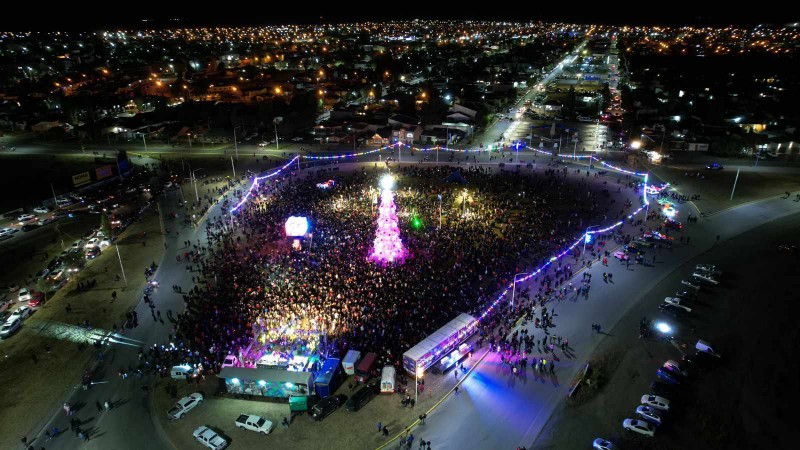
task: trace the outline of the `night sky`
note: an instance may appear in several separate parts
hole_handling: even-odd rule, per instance
[[[479,8],[467,6],[473,2],[449,2],[445,5],[411,1],[397,2],[331,2],[320,5],[319,0],[307,2],[290,2],[291,8],[287,4],[275,6],[272,2],[211,3],[203,2],[108,2],[85,1],[64,4],[71,6],[47,7],[48,3],[30,2],[17,2],[0,15],[0,30],[29,30],[40,31],[63,30],[94,30],[120,28],[141,28],[195,26],[199,25],[214,26],[240,25],[333,23],[372,20],[404,20],[418,18],[496,20],[534,20],[582,23],[692,25],[754,25],[760,23],[786,23],[800,20],[780,8],[755,10],[730,5],[715,11],[711,8],[697,9],[697,1],[647,2],[628,3],[620,1],[570,2],[567,8],[564,3],[523,1],[515,0],[495,3],[479,2]]]

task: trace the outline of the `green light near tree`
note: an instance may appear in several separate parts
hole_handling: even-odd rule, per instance
[[[411,227],[416,230],[418,230],[422,228],[423,227],[423,223],[421,219],[419,218],[420,217],[414,216],[411,222]]]

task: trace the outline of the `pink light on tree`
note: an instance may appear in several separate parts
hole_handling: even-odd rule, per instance
[[[369,258],[370,260],[381,264],[396,263],[401,263],[407,255],[407,252],[400,237],[393,192],[391,190],[394,184],[394,180],[392,176],[387,174],[381,179],[380,184],[382,189],[381,194],[381,200],[378,212],[379,213],[377,227],[372,252]]]

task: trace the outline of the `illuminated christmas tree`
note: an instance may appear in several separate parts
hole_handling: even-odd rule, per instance
[[[381,180],[381,199],[378,214],[378,222],[372,252],[369,259],[380,264],[397,263],[401,263],[406,258],[407,252],[400,237],[393,192],[394,178],[390,175],[385,175]]]

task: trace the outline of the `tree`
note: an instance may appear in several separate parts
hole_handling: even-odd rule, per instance
[[[106,237],[110,237],[111,235],[111,230],[110,221],[107,214],[106,213],[102,213],[101,215],[101,219],[100,228]]]

